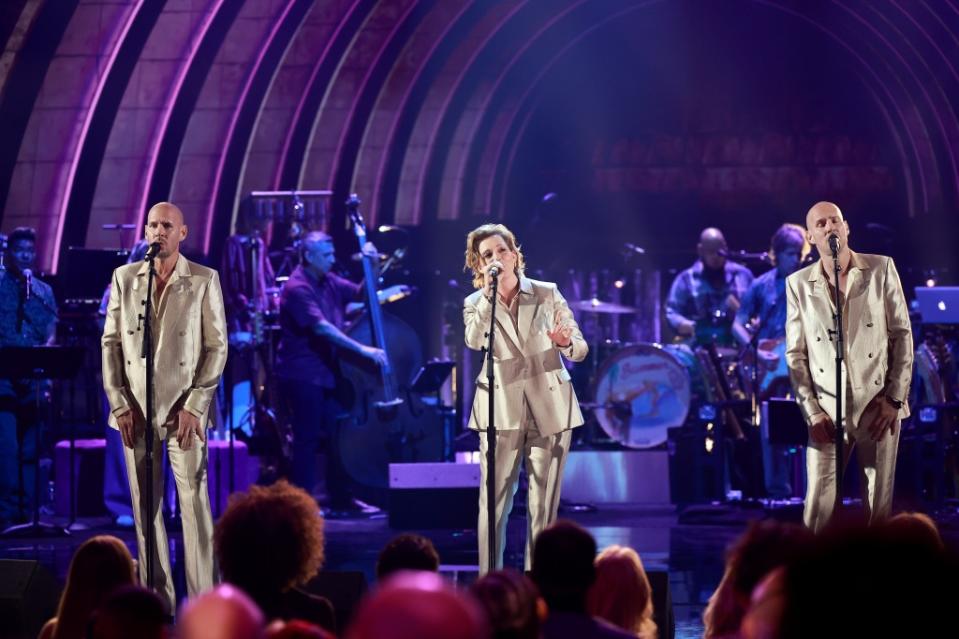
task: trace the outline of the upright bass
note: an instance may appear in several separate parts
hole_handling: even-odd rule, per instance
[[[350,412],[338,429],[339,454],[345,471],[353,483],[352,492],[362,499],[384,507],[388,500],[388,468],[390,463],[425,461],[438,461],[442,454],[442,431],[428,418],[430,414],[417,397],[408,391],[409,383],[422,364],[420,341],[414,330],[400,319],[383,312],[378,302],[377,285],[379,280],[378,261],[367,249],[367,236],[365,223],[359,209],[360,199],[353,193],[346,203],[354,233],[358,241],[363,268],[366,311],[346,332],[356,341],[382,349],[386,354],[386,363],[374,371],[366,361],[344,353],[340,361],[341,375],[348,388],[341,395]]]

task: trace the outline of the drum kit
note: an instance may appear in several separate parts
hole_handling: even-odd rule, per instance
[[[601,340],[597,337],[590,342],[591,364],[587,395],[590,401],[582,402],[583,407],[592,411],[596,423],[610,440],[628,448],[645,449],[666,444],[668,428],[684,426],[690,418],[698,418],[698,408],[707,403],[721,408],[734,404],[747,404],[751,394],[751,368],[737,349],[722,347],[711,348],[688,344],[625,343],[614,340]],[[639,314],[640,309],[617,303],[603,301],[595,297],[569,303],[570,308],[577,313],[617,317]]]

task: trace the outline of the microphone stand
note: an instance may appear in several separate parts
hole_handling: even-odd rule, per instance
[[[143,302],[144,312],[140,317],[143,321],[143,339],[141,349],[141,357],[146,359],[146,414],[145,437],[145,473],[147,481],[145,507],[147,518],[141,517],[145,538],[147,587],[152,591],[154,587],[155,524],[153,478],[154,460],[153,456],[154,416],[154,356],[152,332],[153,328],[152,317],[152,298],[153,284],[157,274],[155,266],[155,252],[149,251],[146,258],[149,265],[146,298]],[[144,495],[144,489],[141,485],[140,494]]]
[[[488,386],[488,419],[486,465],[487,469],[486,486],[487,497],[486,504],[488,548],[488,566],[490,571],[496,570],[496,542],[497,538],[496,521],[495,460],[496,436],[494,404],[495,375],[494,370],[493,351],[495,324],[495,313],[498,297],[498,275],[493,275],[492,280],[492,306],[486,351],[486,374]]]
[[[843,457],[844,437],[843,414],[843,404],[842,365],[844,357],[844,344],[842,310],[840,286],[840,275],[841,269],[838,254],[838,246],[830,245],[834,270],[834,292],[835,308],[834,321],[836,340],[835,372],[836,376],[836,409],[835,432],[836,460],[836,488],[834,512],[836,517],[840,515],[843,507],[842,496],[842,490],[844,471]]]

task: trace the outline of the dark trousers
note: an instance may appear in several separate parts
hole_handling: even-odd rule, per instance
[[[343,411],[333,395],[332,390],[299,381],[281,379],[279,383],[282,398],[292,426],[293,434],[292,457],[290,482],[313,494],[316,481],[316,455],[319,445],[323,442],[326,456],[325,488],[330,507],[335,509],[347,506],[350,500],[349,481],[343,468],[338,447],[337,418]]]
[[[39,448],[40,427],[36,407],[36,385],[32,382],[0,379],[0,521],[20,521],[29,517],[33,510],[34,488],[34,475],[36,471]]]

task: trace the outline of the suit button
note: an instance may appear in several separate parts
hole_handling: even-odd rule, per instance
[[[180,362],[179,363],[180,366],[184,366],[185,364],[186,363],[182,361]]]
[[[820,373],[824,373],[824,369],[821,368],[819,369]]]
[[[821,341],[821,337],[817,336],[816,341],[819,342]]]
[[[877,379],[875,382],[875,385],[880,385],[880,380]]]
[[[127,333],[129,335],[133,335],[134,333],[134,331],[132,330],[128,330]]]
[[[128,360],[126,361],[127,365],[129,365],[132,363]]]
[[[552,387],[551,385],[549,388],[550,391],[553,391],[554,389],[553,385]]]
[[[873,327],[873,323],[867,323],[866,326],[869,327]]]
[[[500,387],[499,383],[498,385],[497,383],[495,386],[496,389],[499,389]]]
[[[873,353],[869,353],[868,356],[870,358],[874,357],[873,356]]]
[[[185,336],[186,331],[180,331],[179,335],[181,336]]]

